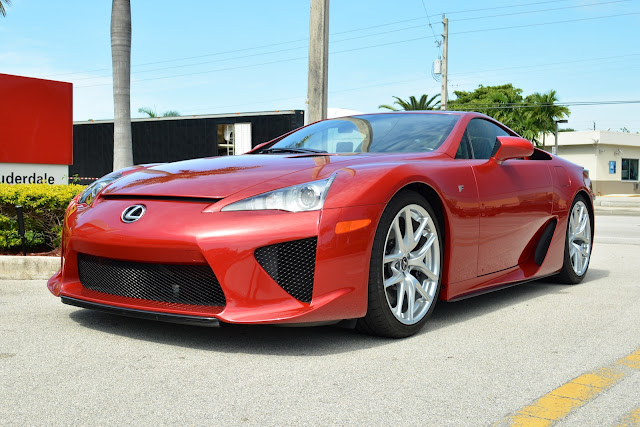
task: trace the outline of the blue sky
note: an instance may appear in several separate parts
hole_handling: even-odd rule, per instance
[[[440,55],[434,37],[442,32],[441,15],[446,12],[449,23],[449,91],[475,89],[480,85],[514,84],[528,94],[556,89],[561,102],[640,101],[640,0],[495,0],[491,1],[375,0],[332,0],[330,10],[329,106],[368,112],[380,111],[377,105],[391,103],[392,97],[440,93],[440,85],[431,75],[432,62]],[[139,107],[150,107],[159,111],[176,110],[183,114],[205,114],[294,109],[304,109],[307,86],[309,0],[164,1],[138,0],[132,2],[133,33],[131,107],[135,118]],[[112,119],[110,23],[111,1],[71,1],[13,0],[5,18],[0,17],[0,72],[72,82],[74,86],[74,120]],[[640,133],[640,103],[616,105],[571,106],[570,127],[580,130],[592,129],[594,120],[598,130],[627,128]]]

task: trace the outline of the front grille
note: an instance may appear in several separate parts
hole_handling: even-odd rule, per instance
[[[112,295],[155,301],[171,303],[210,306],[225,306],[226,302],[225,296],[215,275],[208,265],[183,265],[142,263],[110,259],[79,253],[77,257],[79,276],[82,286],[88,289]]]
[[[259,248],[255,252],[255,257],[258,262],[273,279],[289,294],[300,301],[307,303],[311,302],[312,296],[316,253],[317,237],[286,242]]]

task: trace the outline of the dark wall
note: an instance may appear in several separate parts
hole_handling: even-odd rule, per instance
[[[132,122],[132,129],[133,155],[135,164],[169,162],[216,155],[216,125],[213,119],[184,119],[180,120],[165,120]]]
[[[204,118],[138,121],[132,122],[132,136],[134,164],[170,162],[194,158],[218,155],[217,150],[217,128],[219,124],[252,123],[252,146],[258,145],[299,127],[303,126],[304,116],[302,111],[295,111],[295,114],[280,114],[253,116],[233,116],[210,118]],[[73,165],[69,167],[71,177],[76,175],[81,178],[98,178],[112,171],[113,157],[113,122],[101,123],[73,124]],[[92,180],[79,180],[83,184],[89,184]]]
[[[113,164],[113,123],[98,123],[94,124],[80,125],[73,124],[73,164],[69,166],[70,181],[76,175],[83,178],[88,177],[98,178],[111,171]],[[92,181],[82,180],[78,183],[87,184]]]

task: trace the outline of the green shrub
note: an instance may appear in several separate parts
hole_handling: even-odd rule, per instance
[[[63,219],[65,211],[70,201],[86,187],[79,185],[18,184],[13,185],[5,184],[0,184],[0,253],[15,253],[21,251],[21,241],[18,230],[17,214],[15,206],[19,205],[23,207],[25,222],[25,233],[27,249],[30,252],[53,250],[60,245]]]

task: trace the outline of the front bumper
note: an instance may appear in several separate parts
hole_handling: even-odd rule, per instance
[[[195,318],[234,323],[309,323],[362,317],[366,313],[369,261],[375,228],[384,206],[376,205],[294,213],[276,211],[220,212],[205,211],[207,205],[202,203],[150,200],[111,200],[97,199],[92,207],[71,206],[66,217],[63,238],[63,254],[61,270],[49,280],[48,287],[53,294],[64,298],[65,302],[90,308],[112,308],[123,314],[130,313],[169,317],[160,320],[183,319],[189,322]],[[162,302],[103,293],[81,285],[78,265],[78,254],[141,263],[192,265],[209,265],[217,278],[226,300],[225,306],[212,306]],[[317,241],[312,296],[307,302],[295,298],[273,279],[273,272],[268,273],[256,259],[256,250],[270,245],[316,237]],[[136,223],[126,224],[119,219],[123,210],[134,204],[146,204],[146,215]],[[343,234],[335,234],[335,226],[339,221],[371,219],[371,225]]]

